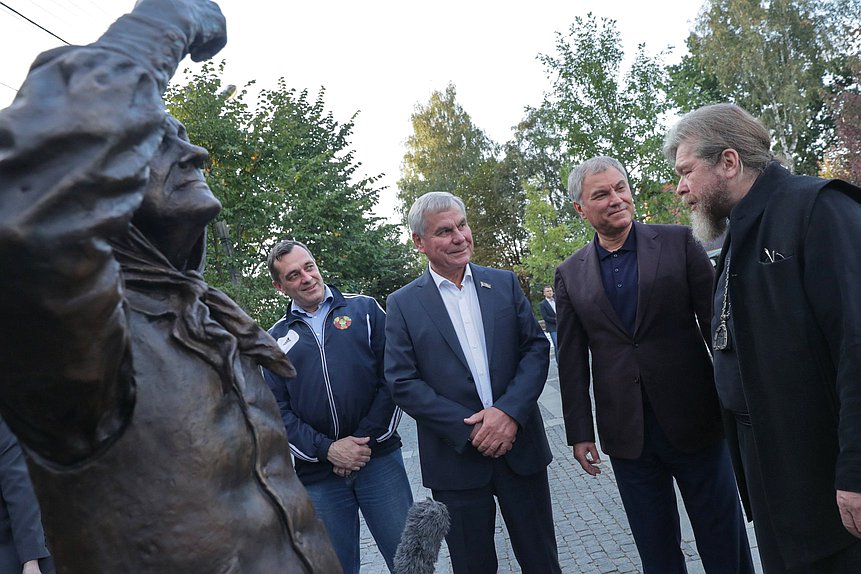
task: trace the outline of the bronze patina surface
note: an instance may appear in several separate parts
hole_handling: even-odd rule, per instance
[[[219,7],[208,0],[141,0],[131,13],[119,19],[92,45],[53,50],[38,57],[13,104],[0,114],[0,411],[26,448],[52,554],[61,573],[237,573],[340,572],[338,561],[291,465],[288,443],[275,401],[260,374],[260,364],[289,377],[293,369],[270,336],[224,294],[206,284],[202,275],[206,226],[221,209],[201,174],[207,151],[190,143],[182,125],[166,114],[162,94],[178,63],[188,54],[197,61],[211,57],[226,44],[226,26]]]

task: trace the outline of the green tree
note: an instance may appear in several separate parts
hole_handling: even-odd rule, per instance
[[[282,315],[284,304],[272,287],[264,259],[272,245],[282,238],[293,238],[307,243],[314,253],[327,281],[349,291],[362,291],[383,301],[390,291],[411,279],[415,260],[408,246],[397,239],[397,229],[370,214],[378,201],[377,176],[360,176],[350,143],[354,118],[341,125],[325,110],[324,89],[312,100],[306,90],[296,91],[281,80],[275,89],[260,91],[254,110],[247,104],[247,87],[230,99],[220,89],[224,63],[206,65],[184,85],[171,87],[165,99],[171,112],[186,125],[191,140],[209,150],[211,162],[206,171],[210,185],[223,204],[222,213],[212,227],[208,237],[207,280],[226,291],[265,327]]]
[[[407,149],[402,166],[402,176],[398,183],[401,208],[404,217],[416,198],[429,191],[447,191],[462,198],[466,206],[474,240],[475,251],[474,260],[480,264],[514,270],[520,265],[526,248],[526,234],[523,221],[526,198],[520,180],[516,158],[508,156],[473,123],[468,113],[457,103],[455,86],[449,85],[444,92],[435,91],[426,105],[419,105],[411,118],[414,132],[407,140]],[[522,284],[526,285],[525,278],[521,277]]]
[[[784,156],[789,166],[797,172],[816,174],[824,151],[831,141],[831,123],[825,101],[826,93],[824,79],[833,69],[829,60],[834,51],[830,43],[825,12],[827,0],[712,0],[705,5],[687,42],[689,53],[672,73],[680,86],[691,87],[692,78],[699,75],[700,98],[696,97],[696,86],[687,97],[676,93],[675,98],[684,111],[713,99],[733,101],[761,119],[771,132],[776,151]]]
[[[839,177],[861,185],[861,0],[834,0],[826,5],[830,7],[825,18],[829,24],[829,35],[835,48],[836,60],[844,62],[844,72],[835,82],[836,87],[827,99],[830,112],[833,118],[835,130],[835,140],[833,146],[828,150],[825,160],[824,175],[828,177]]]
[[[526,231],[522,224],[526,199],[516,168],[516,163],[507,155],[500,160],[490,156],[475,167],[472,173],[461,180],[456,192],[465,202],[474,239],[475,260],[481,264],[513,270],[520,264],[526,249]]]
[[[533,278],[533,285],[538,286],[552,282],[556,265],[592,238],[593,231],[574,211],[567,193],[567,178],[572,167],[591,157],[602,155],[614,156],[626,167],[633,189],[638,218],[652,222],[677,222],[683,219],[676,199],[668,191],[675,177],[661,152],[665,130],[664,118],[672,105],[666,93],[666,73],[660,56],[649,56],[644,45],[640,45],[630,67],[623,71],[624,53],[615,21],[590,15],[577,17],[566,34],[557,33],[555,54],[539,56],[552,83],[540,107],[527,109],[525,118],[518,126],[512,145],[519,153],[523,181],[529,191],[525,211],[528,253],[521,269]]]
[[[672,106],[666,94],[666,75],[661,56],[649,56],[644,45],[639,46],[630,68],[622,72],[624,53],[615,21],[607,18],[598,19],[591,14],[584,17],[577,17],[566,35],[557,33],[556,54],[539,56],[553,85],[545,95],[541,112],[534,115],[550,125],[543,133],[556,133],[563,146],[568,168],[598,154],[616,157],[627,168],[640,218],[649,221],[675,221],[678,217],[673,207],[676,201],[664,190],[674,176],[661,151],[665,129],[663,119]]]
[[[493,154],[493,144],[480,128],[474,125],[469,115],[456,101],[456,87],[450,83],[444,92],[434,91],[427,105],[418,105],[411,118],[413,133],[406,141],[407,151],[404,155],[398,187],[398,195],[404,218],[415,199],[429,191],[444,191],[455,193],[459,188],[462,178],[469,177],[481,162]]]
[[[834,118],[835,126],[835,138],[834,145],[826,153],[824,175],[828,177],[838,177],[852,182],[856,184],[861,184],[861,61],[856,60],[853,64],[856,70],[854,82],[831,97],[829,101],[829,107]]]
[[[513,139],[506,144],[506,156],[517,163],[519,175],[525,187],[534,190],[565,217],[575,216],[567,191],[567,166],[569,162],[566,152],[565,136],[555,124],[552,119],[549,107],[526,107],[524,118],[516,127]]]
[[[667,70],[670,80],[668,87],[668,96],[677,108],[684,113],[706,105],[722,102],[731,101],[730,95],[723,92],[723,87],[713,72],[708,69],[704,60],[700,37],[691,33],[686,40],[687,52],[678,64],[668,66]]]
[[[528,202],[525,212],[525,226],[528,233],[529,256],[524,259],[522,267],[523,273],[530,277],[537,298],[537,290],[542,289],[544,285],[554,285],[555,267],[590,239],[592,230],[579,217],[563,220],[558,216],[558,212],[542,192],[533,187],[527,187]]]

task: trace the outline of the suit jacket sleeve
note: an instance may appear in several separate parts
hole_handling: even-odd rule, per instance
[[[387,299],[385,366],[385,375],[395,403],[411,416],[454,448],[456,452],[461,453],[465,450],[472,428],[464,423],[464,419],[474,414],[472,410],[440,394],[423,379],[418,367],[416,353],[402,308],[401,298],[404,292],[396,292]]]
[[[531,307],[521,288],[515,275],[510,272],[506,274],[510,279],[509,287],[516,311],[515,319],[519,342],[519,355],[515,358],[518,362],[515,375],[507,384],[503,393],[494,400],[494,405],[517,421],[521,428],[527,424],[546,382],[549,365],[550,344],[536,321]],[[494,357],[489,360],[496,361],[513,360],[509,357]],[[495,365],[490,365],[492,373]],[[497,325],[497,329],[506,327]]]
[[[693,309],[705,344],[711,354],[711,326],[713,299],[714,268],[703,248],[694,237],[690,228],[686,228],[686,257],[687,277]]]
[[[559,355],[559,378],[567,440],[570,446],[580,442],[595,442],[595,434],[591,399],[589,391],[591,379],[589,365],[589,339],[570,297],[566,285],[566,274],[557,268],[555,276],[555,286],[557,313],[557,331]]]
[[[353,435],[359,437],[371,437],[371,442],[381,442],[391,437],[396,430],[401,414],[400,408],[396,407],[385,381],[384,364],[386,314],[374,300],[369,316],[370,342],[378,369],[378,378],[375,396],[367,414],[360,422]]]
[[[23,454],[14,436],[6,423],[0,420],[0,498],[0,502],[5,508],[12,529],[12,533],[20,564],[32,560],[49,556],[42,527],[39,506],[29,476]]]
[[[817,323],[828,344],[836,372],[836,390],[839,407],[838,437],[839,447],[836,469],[835,485],[837,489],[861,493],[861,297],[858,292],[861,281],[861,257],[854,251],[861,240],[861,196],[855,200],[831,187],[821,191],[813,210],[804,246],[805,276],[805,289]]]

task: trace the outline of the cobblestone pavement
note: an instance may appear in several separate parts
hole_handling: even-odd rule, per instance
[[[597,477],[587,476],[574,459],[565,437],[556,365],[551,355],[550,374],[544,391],[539,401],[548,438],[554,458],[548,469],[560,563],[564,573],[604,574],[615,573],[640,573],[642,568],[618,492],[611,466],[607,461],[602,467],[602,474]],[[415,422],[405,414],[399,428],[403,443],[403,457],[416,501],[430,497],[430,491],[421,486],[421,481]],[[363,574],[387,574],[388,570],[369,532],[362,521],[361,549]],[[520,572],[501,517],[497,513],[496,544],[500,572]],[[682,548],[688,558],[687,565],[689,574],[705,574],[697,554],[692,531],[679,496],[679,508],[682,515]],[[435,568],[438,574],[451,573],[447,549],[444,542]],[[761,574],[753,527],[748,525],[748,534],[752,547],[757,574]]]

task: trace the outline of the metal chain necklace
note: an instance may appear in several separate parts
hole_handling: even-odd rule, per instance
[[[728,325],[728,320],[730,316],[731,309],[730,304],[728,286],[730,270],[730,257],[727,253],[725,272],[724,293],[722,309],[720,316],[720,321],[714,334],[713,343],[713,349],[716,351],[724,351],[729,350],[731,346]]]

